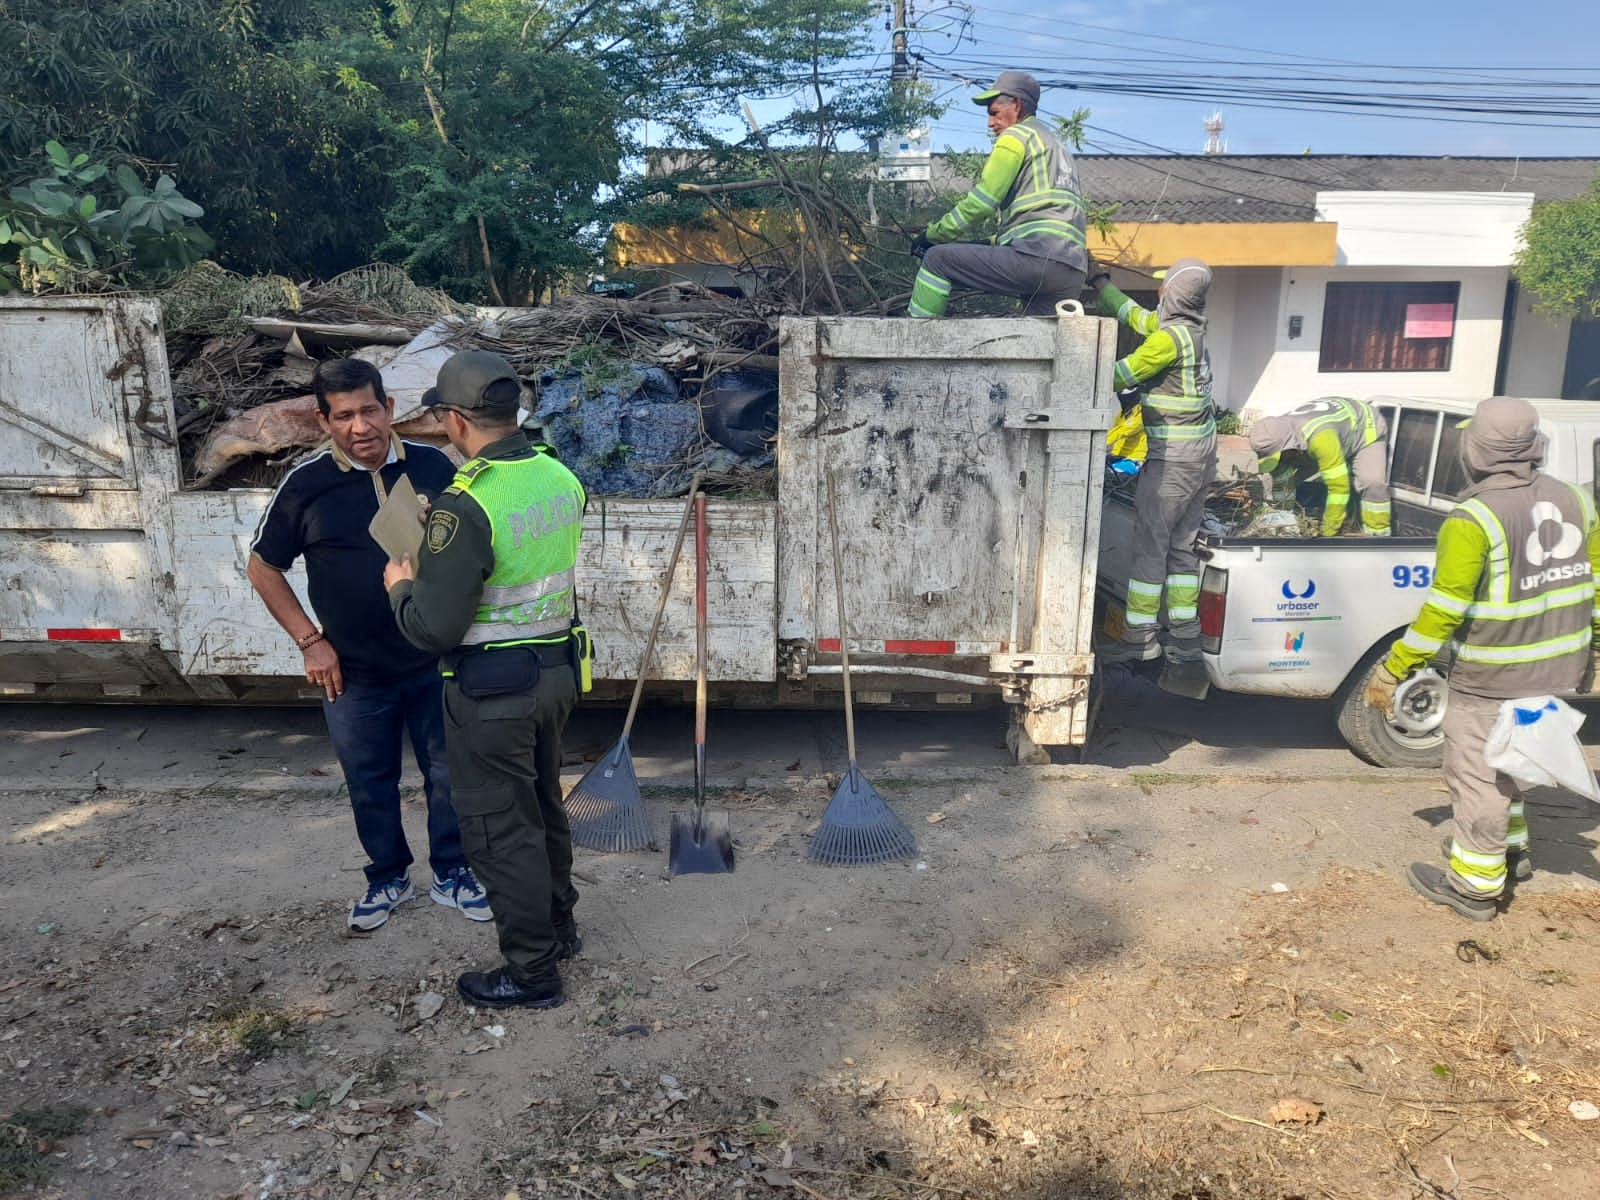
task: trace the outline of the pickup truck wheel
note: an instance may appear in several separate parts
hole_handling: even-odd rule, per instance
[[[1362,695],[1367,677],[1376,663],[1387,657],[1389,646],[1387,642],[1371,651],[1342,687],[1336,698],[1338,709],[1337,726],[1343,738],[1358,757],[1379,767],[1420,769],[1437,768],[1442,764],[1443,732],[1437,728],[1426,734],[1409,733],[1392,724],[1387,717],[1366,705]],[[1435,686],[1442,692],[1446,685],[1442,679]],[[1436,698],[1441,709],[1446,699],[1441,695]]]

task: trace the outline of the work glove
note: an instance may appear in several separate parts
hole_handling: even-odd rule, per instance
[[[916,235],[911,242],[910,253],[920,259],[933,244],[924,231]]]
[[[1366,705],[1382,713],[1387,717],[1392,715],[1395,694],[1400,681],[1382,662],[1375,665],[1366,682],[1363,697]]]
[[[1109,271],[1100,264],[1094,262],[1091,266],[1091,272],[1086,281],[1086,286],[1098,292],[1100,290],[1110,283],[1111,277]]]

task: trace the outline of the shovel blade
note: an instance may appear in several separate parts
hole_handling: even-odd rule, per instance
[[[669,876],[694,873],[715,874],[732,873],[735,868],[735,856],[727,812],[705,811],[698,815],[675,813],[671,816],[669,852]]]

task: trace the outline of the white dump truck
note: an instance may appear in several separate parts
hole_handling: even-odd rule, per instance
[[[1041,745],[1080,745],[1087,735],[1105,430],[1113,413],[1114,322],[1073,313],[1054,320],[790,318],[782,323],[777,500],[713,499],[709,519],[709,674],[717,700],[749,706],[830,706],[839,687],[839,637],[827,516],[828,475],[836,481],[858,703],[925,706],[967,705],[1000,698],[1013,706],[1019,756]],[[0,696],[37,700],[272,703],[307,696],[298,653],[253,593],[244,576],[250,540],[270,493],[260,489],[184,491],[158,305],[147,298],[0,298]],[[632,685],[682,503],[595,496],[586,517],[579,572],[582,611],[597,645],[598,696]],[[684,554],[649,678],[665,697],[682,696],[692,675],[693,554]]]

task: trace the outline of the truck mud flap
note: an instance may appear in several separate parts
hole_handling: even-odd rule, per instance
[[[1164,662],[1157,681],[1159,687],[1168,693],[1195,700],[1203,700],[1207,698],[1210,686],[1208,674],[1203,661],[1175,662],[1169,659]]]

